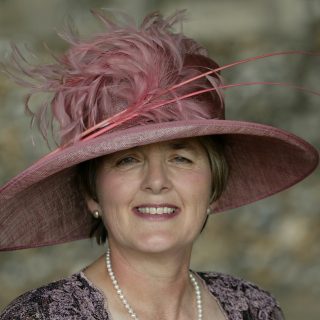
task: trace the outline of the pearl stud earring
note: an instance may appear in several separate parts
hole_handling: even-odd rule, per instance
[[[92,214],[95,219],[99,219],[100,217],[100,212],[98,210],[94,210],[92,213]]]

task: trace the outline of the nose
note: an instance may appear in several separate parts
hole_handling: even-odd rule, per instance
[[[142,183],[142,190],[155,194],[159,194],[170,190],[171,186],[170,178],[169,174],[168,169],[164,163],[157,157],[153,157],[155,158],[150,158],[146,164],[144,171],[144,177]]]

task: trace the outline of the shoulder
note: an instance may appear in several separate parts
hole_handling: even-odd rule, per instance
[[[254,320],[258,319],[271,320],[283,320],[284,318],[279,305],[275,298],[267,291],[260,288],[255,284],[237,277],[225,274],[212,272],[198,272],[199,276],[204,280],[209,290],[217,299],[220,302],[221,306],[230,318],[231,320],[236,319],[244,319]]]
[[[87,319],[91,318],[98,319],[109,319],[105,313],[103,295],[95,288],[91,286],[81,273],[77,273],[68,278],[57,281],[25,293],[10,303],[0,316],[0,320],[19,319],[19,320],[36,319],[63,319],[67,318],[71,319]]]

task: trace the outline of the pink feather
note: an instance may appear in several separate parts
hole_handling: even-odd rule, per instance
[[[125,16],[126,26],[113,21],[100,11],[93,11],[94,15],[104,24],[105,30],[88,40],[81,40],[71,25],[68,31],[59,35],[70,44],[70,49],[60,57],[54,57],[55,63],[39,66],[33,66],[27,61],[16,46],[12,46],[12,69],[6,71],[17,83],[32,89],[25,102],[27,112],[33,116],[32,121],[36,123],[47,142],[49,133],[60,141],[62,147],[80,139],[91,139],[122,124],[131,125],[142,125],[148,123],[187,119],[224,118],[224,108],[223,89],[235,86],[259,84],[263,82],[224,85],[219,71],[244,63],[276,55],[289,54],[310,54],[303,52],[283,52],[268,54],[239,61],[220,67],[212,60],[207,57],[206,50],[193,40],[171,30],[174,25],[184,19],[184,12],[179,12],[165,19],[158,13],[153,13],[147,16],[140,27],[136,27],[130,19]],[[31,112],[30,103],[33,94],[47,92],[52,94],[52,98],[40,104],[35,112]]]

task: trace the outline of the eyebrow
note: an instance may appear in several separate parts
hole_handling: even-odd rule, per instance
[[[190,144],[189,142],[185,141],[175,141],[171,143],[170,142],[170,146],[173,150],[188,149],[193,149]]]

